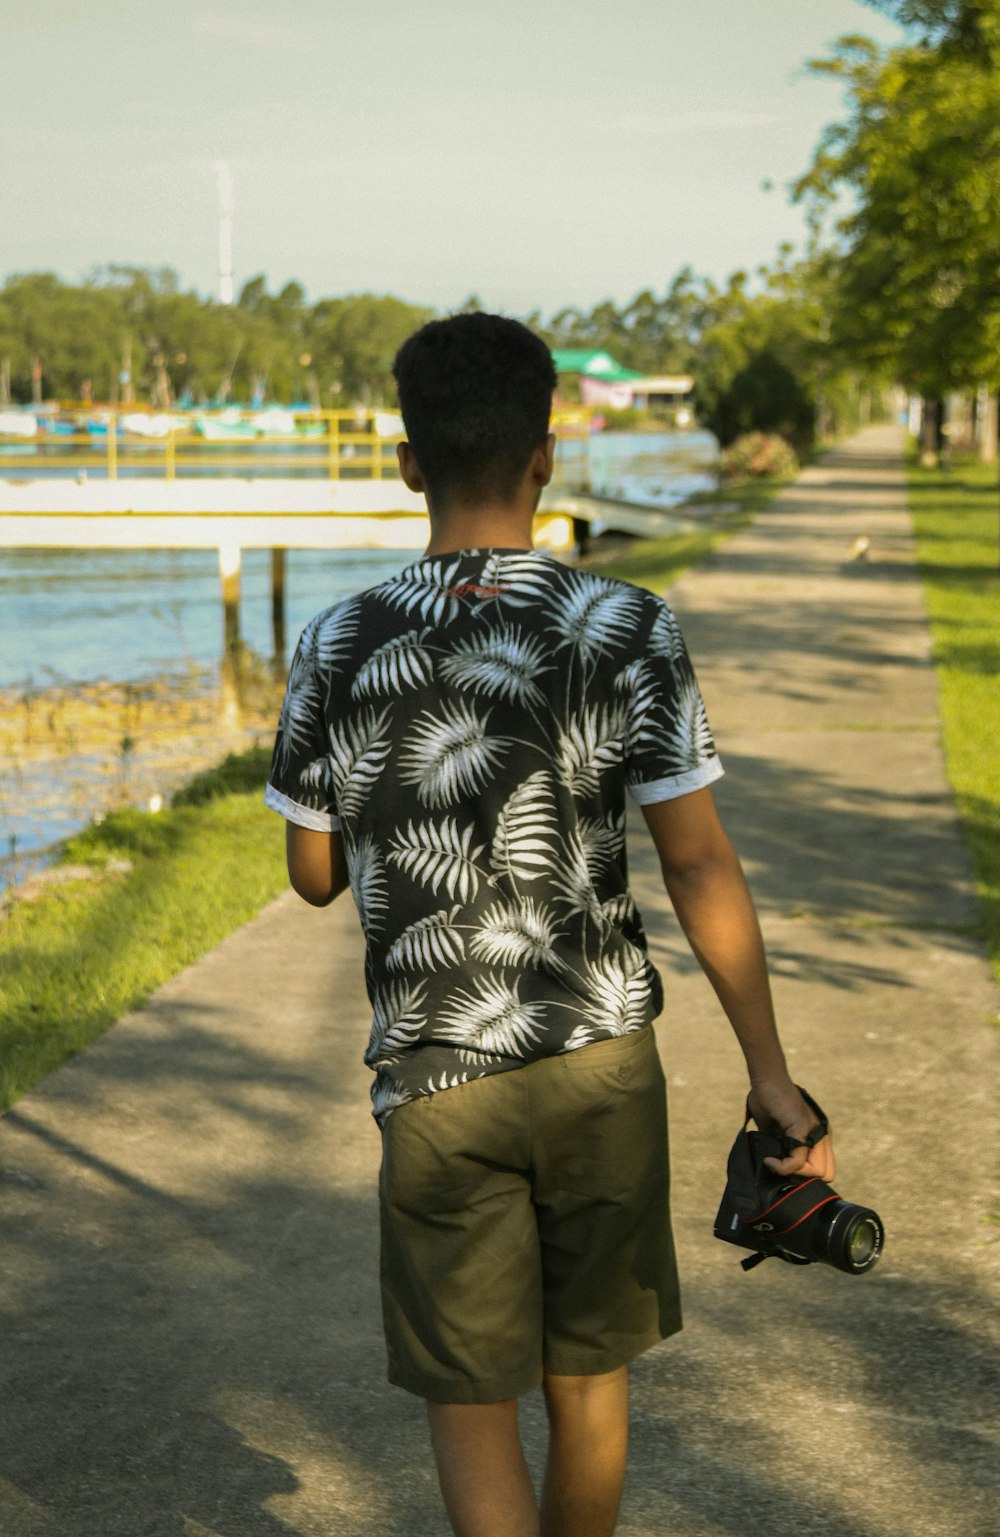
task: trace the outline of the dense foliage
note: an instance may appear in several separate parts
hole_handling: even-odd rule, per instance
[[[12,275],[0,291],[0,360],[9,359],[10,393],[15,400],[30,401],[33,391],[32,366],[37,358],[43,395],[63,399],[123,400],[134,397],[163,405],[182,399],[194,402],[256,399],[307,400],[327,406],[377,402],[391,395],[391,363],[400,344],[432,312],[388,296],[359,295],[307,304],[303,287],[291,281],[276,295],[269,294],[263,276],[245,283],[237,303],[227,307],[180,288],[176,273],[110,266],[95,273],[81,286],[65,283],[51,273]]]
[[[885,369],[928,396],[1000,382],[1000,0],[873,0],[915,31],[915,42],[883,52],[865,37],[843,37],[830,58],[813,62],[812,70],[842,78],[847,88],[848,118],[826,130],[797,192],[810,203],[817,233],[831,217],[839,264],[831,311],[833,343],[854,357]],[[853,196],[846,213],[838,201],[845,190]]]

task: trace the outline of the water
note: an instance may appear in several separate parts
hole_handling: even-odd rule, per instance
[[[591,488],[597,494],[665,509],[677,505],[692,495],[714,489],[716,482],[714,466],[718,453],[718,442],[711,433],[697,432],[599,433],[589,440],[589,463]]]
[[[0,688],[19,689],[101,681],[131,682],[218,665],[223,634],[217,554],[211,550],[23,550],[0,550]],[[287,632],[293,639],[319,609],[400,569],[414,556],[408,551],[291,551],[287,554]],[[265,549],[244,551],[240,615],[242,639],[262,656],[271,654],[270,555]]]

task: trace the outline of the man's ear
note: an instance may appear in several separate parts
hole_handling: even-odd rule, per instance
[[[551,481],[554,469],[554,456],[556,444],[556,435],[550,432],[544,441],[535,452],[530,465],[530,471],[534,484],[541,489]]]
[[[397,445],[397,459],[401,477],[408,489],[416,493],[423,493],[425,488],[422,476],[413,453],[412,448],[407,440],[402,440]]]

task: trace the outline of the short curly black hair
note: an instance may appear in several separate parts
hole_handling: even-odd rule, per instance
[[[431,502],[440,506],[458,495],[487,502],[507,501],[513,497],[533,454],[547,437],[556,372],[548,346],[527,327],[515,319],[474,311],[430,322],[411,336],[398,351],[393,367],[405,430]]]

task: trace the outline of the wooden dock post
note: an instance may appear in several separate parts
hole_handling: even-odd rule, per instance
[[[283,675],[285,670],[286,638],[286,614],[285,599],[286,577],[286,551],[284,547],[273,547],[271,551],[271,589],[272,611],[273,662],[276,675]]]
[[[240,646],[240,634],[239,611],[241,571],[241,548],[236,542],[225,542],[219,544],[218,553],[223,609],[223,628],[224,648],[226,656],[236,656]]]

